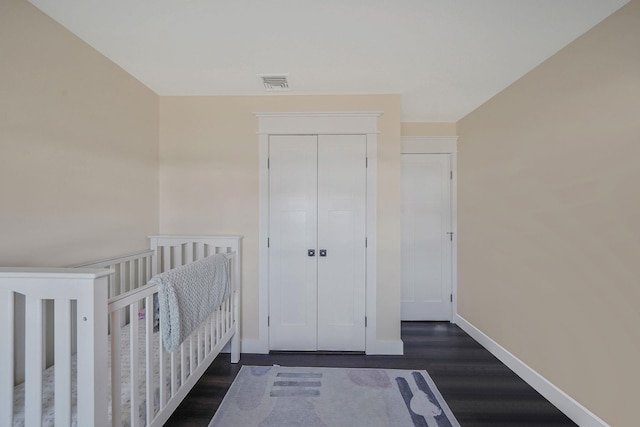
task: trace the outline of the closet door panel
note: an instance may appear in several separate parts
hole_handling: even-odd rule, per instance
[[[402,235],[401,258],[402,277],[401,282],[401,320],[451,320],[452,312],[451,294],[452,290],[452,243],[448,234],[451,230],[451,160],[449,154],[402,154]]]
[[[274,350],[316,350],[317,308],[317,256],[309,256],[308,249],[317,249],[317,136],[271,136],[269,142],[269,183],[270,193],[269,212],[270,216],[269,245],[270,256],[269,260],[270,348]]]
[[[319,135],[318,141],[318,350],[364,351],[365,347],[365,331],[364,327],[365,307],[365,296],[366,176],[366,137],[362,135]],[[327,256],[322,256],[325,249]]]

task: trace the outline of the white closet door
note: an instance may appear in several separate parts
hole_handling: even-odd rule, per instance
[[[269,259],[270,349],[275,350],[288,350],[311,351],[317,349],[317,256],[309,256],[308,249],[317,250],[317,136],[271,136],[269,140],[269,160],[270,164],[269,185],[270,242]]]
[[[365,294],[366,168],[366,135],[319,135],[318,140],[318,350],[365,351]]]
[[[452,290],[452,243],[450,239],[451,223],[451,163],[450,154],[402,154],[402,197],[401,290],[401,320],[451,320],[452,312],[451,294]]]

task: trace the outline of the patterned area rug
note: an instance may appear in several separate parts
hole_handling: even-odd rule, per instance
[[[288,427],[293,426],[316,427],[325,426],[366,427],[386,426],[403,427],[460,427],[458,423],[426,371],[375,369],[319,368],[266,366],[243,366],[209,425],[211,427]]]

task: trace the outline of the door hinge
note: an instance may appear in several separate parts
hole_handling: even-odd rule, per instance
[[[455,233],[451,232],[447,232],[447,233],[450,237],[450,241],[453,241],[453,234]]]
[[[268,316],[267,319],[267,325],[269,328],[270,324],[270,316]]]
[[[270,245],[270,239],[268,236],[267,241],[267,246],[269,249]]]
[[[450,302],[453,302],[453,296],[454,295],[450,294]]]
[[[365,323],[364,321],[365,325],[365,329],[366,328],[368,324],[368,320],[366,316],[365,317]]]
[[[366,157],[365,160],[365,168],[368,168],[368,157]]]
[[[368,246],[368,239],[369,238],[365,237],[365,248],[369,247]]]
[[[453,171],[450,171],[450,178],[452,181],[453,177]]]

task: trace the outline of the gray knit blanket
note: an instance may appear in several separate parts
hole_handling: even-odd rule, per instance
[[[230,294],[229,259],[226,254],[216,254],[186,265],[181,266],[155,276],[149,281],[149,285],[158,284],[159,319],[163,345],[166,351],[172,352],[179,348],[180,344],[210,316]]]

